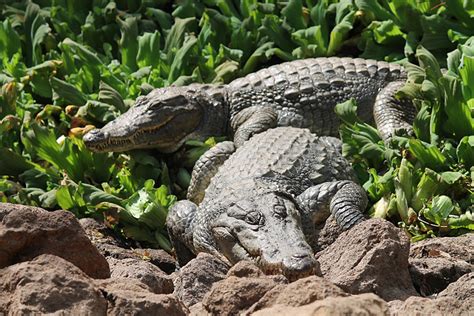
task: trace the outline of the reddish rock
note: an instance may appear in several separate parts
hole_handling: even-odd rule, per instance
[[[118,279],[97,280],[96,283],[107,301],[107,315],[158,315],[175,316],[188,315],[188,310],[173,294],[157,294],[150,292],[147,286],[137,280],[124,278],[116,278]]]
[[[32,259],[42,254],[51,254],[61,257],[77,266],[89,276],[95,278],[106,278],[110,276],[108,264],[105,259],[93,245],[84,232],[78,221],[72,213],[65,211],[48,212],[40,208],[6,203],[0,203],[0,268]]]
[[[389,303],[390,309],[392,315],[445,315],[471,315],[474,304],[474,273],[469,273],[461,277],[455,282],[451,284],[435,298],[431,298],[411,297],[404,301],[394,301]]]
[[[48,314],[53,313],[73,315],[105,315],[107,308],[107,302],[99,289],[94,286],[93,280],[73,264],[57,256],[46,254],[37,257],[31,261],[21,262],[0,270],[0,315],[12,313],[17,315]]]
[[[455,282],[451,283],[443,292],[439,293],[438,298],[447,297],[451,297],[460,301],[465,305],[474,306],[474,272],[462,276]]]
[[[173,282],[170,276],[151,263],[143,260],[127,258],[127,259],[118,260],[110,257],[108,260],[111,271],[111,278],[129,278],[138,280],[147,285],[152,292],[158,294],[167,294],[173,292]]]
[[[324,299],[330,297],[342,297],[350,295],[332,283],[318,276],[312,276],[295,281],[286,285],[278,285],[269,291],[245,313],[250,314],[256,311],[276,305],[291,306],[295,307],[309,304],[315,301]]]
[[[469,233],[456,237],[429,238],[412,244],[410,250],[410,258],[422,259],[423,258],[449,257],[465,261],[474,265],[474,233]]]
[[[316,245],[315,252],[319,252],[325,249],[333,243],[339,236],[343,231],[341,227],[337,223],[332,215],[328,219],[316,227],[315,228],[315,235]]]
[[[440,292],[446,288],[450,283],[454,282],[463,275],[474,271],[474,265],[468,263],[462,260],[448,257],[449,258],[442,258],[437,258],[409,259],[410,266],[409,270],[415,287],[420,294],[424,296],[429,296]]]
[[[386,220],[378,219],[370,219],[359,224],[347,231],[343,232],[333,244],[315,255],[320,264],[323,277],[337,285],[347,292],[354,294],[370,292],[374,293],[386,300],[404,299],[417,293],[412,284],[408,268],[409,241],[405,233]]]
[[[433,238],[424,240],[411,245],[409,262],[410,266],[409,270],[415,287],[421,295],[427,296],[438,293],[445,289],[450,283],[454,282],[463,275],[474,271],[474,234],[467,234],[457,237],[451,237]]]
[[[192,260],[182,268],[177,275],[174,282],[174,293],[183,303],[187,308],[201,301],[205,295],[211,288],[214,283],[225,278],[227,272],[229,268],[226,264],[213,256],[205,253],[200,253],[196,258]]]
[[[269,291],[280,284],[285,284],[289,281],[284,277],[280,275],[269,276],[263,275],[256,277],[256,273],[255,268],[250,267],[254,263],[241,263],[229,270],[227,278],[218,282],[214,283],[211,289],[205,296],[202,301],[202,305],[207,313],[214,315],[237,315],[242,313],[255,303]],[[234,275],[243,275],[243,277],[238,277]],[[244,277],[248,275],[251,277]],[[243,273],[245,271],[248,273]]]
[[[387,303],[377,296],[373,294],[361,294],[344,297],[331,297],[321,300],[316,301],[310,304],[297,307],[278,305],[258,311],[251,315],[260,316],[271,316],[282,315],[280,316],[293,315],[304,316],[309,315],[313,316],[326,315],[336,316],[355,315],[361,315],[374,316],[389,315],[389,311]]]
[[[230,268],[232,269],[230,269],[227,273],[227,277],[232,276],[243,278],[241,277],[255,277],[253,278],[263,277],[265,274],[253,263],[249,261],[240,261]]]

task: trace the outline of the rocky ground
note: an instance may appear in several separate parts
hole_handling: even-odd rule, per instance
[[[39,208],[0,203],[0,315],[9,314],[13,315],[43,313],[94,315],[116,314],[145,315],[363,315],[465,315],[473,312],[474,300],[474,233],[454,238],[437,238],[411,244],[403,232],[387,221],[374,219],[369,220],[338,236],[324,234],[324,227],[320,234],[322,249],[316,255],[320,268],[318,274],[292,282],[280,275],[266,276],[251,262],[242,262],[230,268],[210,255],[201,254],[177,272],[174,258],[162,250],[146,249],[131,249],[112,237],[106,227],[92,219],[77,220],[71,213],[62,211],[48,212]]]

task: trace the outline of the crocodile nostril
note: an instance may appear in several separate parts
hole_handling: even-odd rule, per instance
[[[306,253],[296,253],[298,254],[294,254],[293,253],[292,258],[302,260],[300,259],[304,259],[310,257],[310,255]]]

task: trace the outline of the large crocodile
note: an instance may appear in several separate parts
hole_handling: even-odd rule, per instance
[[[240,260],[254,260],[266,273],[282,273],[292,279],[312,274],[317,267],[312,248],[316,247],[313,235],[315,225],[322,222],[331,214],[343,229],[347,229],[364,219],[361,211],[365,209],[367,202],[366,194],[360,186],[355,183],[351,166],[340,154],[339,140],[332,137],[314,135],[307,129],[279,127],[254,136],[235,151],[227,160],[217,161],[220,166],[205,192],[205,197],[199,206],[188,200],[179,201],[171,208],[167,218],[167,227],[180,263],[184,264],[192,257],[192,253],[208,252],[232,264]],[[234,150],[233,142],[222,142],[211,149],[213,155]],[[195,172],[207,174],[207,168],[199,168],[208,164],[207,158],[202,156]]]
[[[401,66],[380,61],[349,58],[330,57],[298,60],[275,65],[235,80],[227,85],[194,84],[182,87],[171,87],[155,89],[146,96],[138,98],[134,107],[100,129],[93,130],[84,136],[84,142],[92,151],[122,151],[137,148],[154,147],[163,152],[173,152],[189,139],[202,139],[210,136],[225,135],[232,136],[237,147],[253,135],[275,126],[289,126],[307,128],[319,135],[337,135],[339,122],[333,110],[337,103],[353,98],[358,102],[358,111],[360,116],[367,121],[374,119],[383,138],[387,139],[398,129],[410,130],[415,113],[414,108],[409,102],[395,98],[395,93],[404,83],[406,75]]]

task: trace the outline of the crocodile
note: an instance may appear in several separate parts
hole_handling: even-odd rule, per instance
[[[219,143],[211,149],[212,156],[232,152],[226,159],[210,160],[218,165],[218,170],[212,178],[199,205],[189,200],[178,201],[170,208],[166,223],[179,263],[183,265],[199,252],[207,252],[230,264],[243,260],[252,260],[267,274],[281,273],[291,280],[313,274],[319,267],[314,257],[315,241],[315,225],[323,222],[332,214],[339,225],[344,229],[348,229],[365,219],[362,213],[367,204],[367,196],[361,187],[357,184],[350,164],[340,153],[340,140],[330,136],[316,136],[308,129],[289,127],[277,127],[258,134],[236,149],[234,143],[229,141]],[[195,169],[196,173],[207,174],[208,157],[202,156]]]
[[[210,136],[226,135],[232,138],[238,148],[253,135],[275,126],[289,126],[306,128],[319,135],[337,136],[340,121],[334,112],[335,105],[352,98],[358,102],[358,114],[364,120],[370,122],[374,120],[383,139],[388,140],[399,128],[411,132],[415,111],[413,106],[407,99],[399,99],[394,95],[404,84],[407,76],[401,65],[387,62],[346,57],[323,57],[291,61],[265,68],[233,81],[226,85],[195,84],[154,89],[148,95],[137,98],[135,105],[126,112],[101,128],[90,131],[83,138],[86,145],[91,151],[124,151],[137,148],[155,148],[164,153],[174,152],[189,139],[204,139]]]

